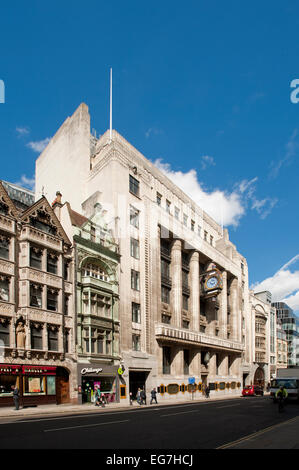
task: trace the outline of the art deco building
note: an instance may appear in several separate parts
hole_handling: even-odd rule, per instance
[[[90,132],[90,118],[87,106],[83,103],[71,117],[67,118],[36,162],[36,195],[44,189],[53,200],[58,189],[74,210],[89,217],[95,204],[100,203],[117,227],[115,236],[118,240],[120,256],[119,302],[121,364],[124,368],[123,380],[126,387],[122,397],[127,399],[129,390],[134,396],[138,387],[145,386],[147,393],[155,386],[161,397],[186,398],[193,389],[198,396],[204,383],[209,383],[213,394],[240,394],[242,383],[249,377],[251,354],[251,340],[247,333],[251,327],[248,287],[248,272],[246,260],[229,239],[228,231],[224,230],[147,159],[113,129],[111,139],[108,131],[97,140]]]
[[[75,260],[76,290],[76,346],[78,366],[79,399],[84,403],[92,401],[95,389],[99,387],[109,402],[114,401],[119,401],[119,396],[122,389],[121,377],[118,373],[120,356],[119,351],[119,299],[118,290],[119,268],[119,259],[118,246],[114,240],[112,231],[107,229],[105,214],[98,203],[94,208],[89,219],[71,209],[70,203],[61,204],[61,194],[58,193],[53,206],[55,212],[73,243]]]
[[[34,194],[9,183],[0,182],[0,356],[0,405],[12,405],[12,386],[17,384],[21,395],[21,402],[25,405],[47,403],[63,403],[77,400],[77,368],[73,346],[74,324],[73,285],[72,279],[74,270],[71,243],[46,198],[42,197],[34,203]]]

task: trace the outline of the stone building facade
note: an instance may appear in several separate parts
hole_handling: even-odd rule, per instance
[[[57,216],[64,226],[69,238],[73,241],[75,262],[76,330],[76,347],[78,367],[79,400],[83,403],[92,401],[98,386],[109,402],[119,401],[122,387],[120,375],[118,371],[120,365],[119,338],[120,325],[119,318],[119,298],[118,291],[119,269],[119,259],[118,246],[114,240],[112,231],[107,229],[105,217],[99,204],[95,205],[89,218],[83,216],[72,209],[69,203],[61,204],[61,195],[58,192],[53,208]]]
[[[224,230],[147,159],[113,129],[111,141],[108,131],[100,139],[91,138],[89,111],[84,103],[63,124],[36,162],[36,195],[44,188],[52,199],[59,189],[75,210],[89,217],[91,208],[99,202],[116,225],[115,236],[118,240],[120,255],[119,303],[120,323],[120,362],[124,367],[123,379],[127,389],[122,398],[127,399],[129,391],[135,396],[138,387],[145,387],[147,392],[155,386],[160,393],[160,401],[165,397],[182,398],[191,393],[200,394],[204,384],[209,383],[214,394],[238,394],[252,367],[252,319],[249,301],[248,272],[246,260],[229,239],[228,231]]]
[[[74,345],[74,315],[73,278],[74,268],[71,243],[46,198],[42,197],[35,203],[33,193],[4,182],[0,182],[0,321],[0,342],[2,346],[0,353],[0,405],[12,404],[12,385],[17,385],[20,390],[22,404],[61,403],[77,401],[77,368]]]

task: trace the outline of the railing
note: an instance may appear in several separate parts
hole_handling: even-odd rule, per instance
[[[191,331],[184,329],[171,326],[167,326],[162,324],[156,324],[155,329],[155,333],[156,337],[163,337],[168,339],[172,339],[178,342],[183,342],[196,343],[199,345],[206,345],[228,349],[232,349],[240,352],[244,350],[244,345],[238,342],[222,339],[218,337],[212,337],[204,334]]]

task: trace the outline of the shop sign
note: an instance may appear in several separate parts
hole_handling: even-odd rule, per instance
[[[56,368],[54,367],[48,367],[36,366],[32,366],[28,365],[30,366],[23,366],[22,368],[23,374],[38,374],[51,375],[55,375],[56,371]]]
[[[85,368],[81,369],[81,374],[84,375],[91,373],[95,373],[98,374],[102,372],[104,370],[101,368]]]
[[[20,372],[21,370],[21,366],[19,365],[7,365],[3,364],[1,365],[0,366],[0,374],[16,374]]]

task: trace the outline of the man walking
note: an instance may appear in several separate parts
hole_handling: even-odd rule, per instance
[[[16,385],[13,390],[13,399],[16,411],[17,410],[19,410],[19,398],[20,398],[19,394],[19,390]]]
[[[157,405],[157,400],[156,395],[157,397],[157,392],[155,388],[153,388],[153,390],[151,392],[151,399],[150,404],[154,403],[153,402],[154,400]]]
[[[141,403],[146,405],[146,394],[144,388],[141,390]]]

